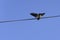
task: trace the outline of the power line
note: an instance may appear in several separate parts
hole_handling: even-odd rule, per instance
[[[22,21],[34,20],[37,18],[28,18],[30,19],[25,19],[13,20],[1,21],[0,22],[1,23],[11,22]]]
[[[30,19],[25,19],[13,20],[1,21],[0,22],[1,23],[11,22],[22,21],[33,20],[37,19],[35,18],[28,18]],[[55,15],[57,16],[52,16],[42,17],[39,19],[44,19],[51,18],[60,17],[60,15]]]
[[[57,16],[53,16],[43,17],[41,19],[52,18],[60,17],[60,15],[55,15]]]

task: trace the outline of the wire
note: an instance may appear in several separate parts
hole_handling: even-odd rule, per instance
[[[25,19],[13,20],[1,21],[0,22],[1,23],[11,22],[22,21],[33,20],[37,19],[35,18],[28,18],[30,19]]]
[[[28,18],[30,19],[25,19],[13,20],[1,21],[0,22],[1,23],[11,22],[22,21],[33,20],[37,19],[35,18]],[[54,16],[42,17],[39,19],[44,19],[51,18],[60,17],[60,15],[55,15],[57,16]]]
[[[55,15],[57,16],[53,16],[43,17],[41,19],[51,18],[60,17],[60,15]]]

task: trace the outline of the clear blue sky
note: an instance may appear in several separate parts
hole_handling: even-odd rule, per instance
[[[24,21],[16,22],[4,23],[0,23],[0,40],[60,40],[60,18],[52,18],[50,19],[42,19],[38,21],[36,20]],[[3,20],[19,19],[32,18],[34,18],[29,14],[32,12],[37,12],[35,13],[44,12],[46,13],[45,16],[51,16],[56,15],[60,15],[60,0],[0,0],[0,21]]]

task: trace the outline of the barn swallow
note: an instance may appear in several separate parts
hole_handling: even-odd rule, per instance
[[[38,13],[40,14],[35,13],[31,13],[32,17],[33,15],[38,21],[43,15],[44,17],[45,13]]]

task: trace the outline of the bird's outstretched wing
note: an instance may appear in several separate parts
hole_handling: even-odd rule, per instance
[[[37,14],[35,13],[31,13],[32,16],[37,17]]]
[[[39,15],[43,16],[44,15],[46,14],[44,13],[39,13]]]

